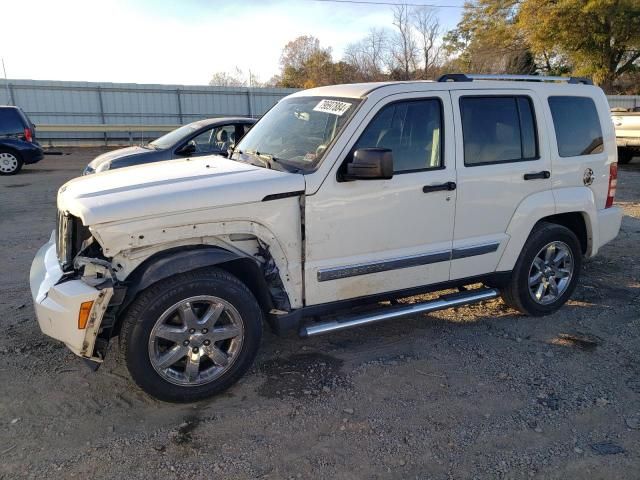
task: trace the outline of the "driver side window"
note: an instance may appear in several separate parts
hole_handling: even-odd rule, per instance
[[[396,102],[383,107],[375,116],[356,143],[354,149],[375,147],[392,149],[394,161],[394,173],[400,173],[442,168],[442,111],[439,99],[427,99]]]
[[[195,143],[197,153],[209,153],[226,152],[227,150],[233,142],[235,137],[235,129],[234,125],[226,125],[207,130],[194,137],[191,141]]]

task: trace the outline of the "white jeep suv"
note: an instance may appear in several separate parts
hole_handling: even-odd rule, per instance
[[[193,401],[221,392],[239,379],[252,364],[261,340],[264,321],[279,334],[292,329],[304,337],[502,296],[508,305],[529,316],[552,314],[568,300],[577,283],[582,262],[618,234],[622,210],[613,205],[617,173],[615,132],[604,93],[585,79],[553,77],[493,77],[452,74],[433,82],[391,82],[329,86],[298,92],[281,100],[242,139],[229,159],[216,156],[143,165],[74,179],[59,189],[57,230],[38,253],[31,268],[31,289],[41,331],[65,343],[73,352],[97,365],[104,359],[110,339],[118,335],[124,360],[136,384],[150,394],[166,401]],[[460,292],[422,303],[384,304],[366,314],[354,315],[348,308],[360,303],[375,303],[455,287]],[[335,321],[321,319],[328,313],[340,313]]]

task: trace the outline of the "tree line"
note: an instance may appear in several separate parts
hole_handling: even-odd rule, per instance
[[[224,86],[270,86],[304,88],[333,84],[369,81],[431,79],[447,72],[502,73],[588,76],[608,93],[640,94],[640,0],[474,0],[466,3],[460,21],[453,30],[443,32],[437,9],[426,7],[393,6],[390,26],[372,28],[363,39],[347,46],[341,59],[334,60],[331,47],[321,45],[319,39],[312,36],[301,36],[287,43],[282,50],[279,73],[265,83],[237,68],[234,72],[219,72],[214,75],[210,84]]]

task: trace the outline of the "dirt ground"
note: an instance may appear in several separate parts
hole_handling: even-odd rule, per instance
[[[214,478],[379,478],[464,479],[469,478],[638,479],[640,471],[640,159],[620,168],[617,201],[625,211],[621,235],[586,264],[573,300],[554,315],[536,320],[515,314],[499,301],[356,329],[314,339],[280,338],[268,333],[253,370],[225,395],[193,405],[170,405],[153,400],[139,390],[116,359],[116,343],[102,368],[93,373],[61,344],[42,335],[35,320],[28,285],[29,266],[38,248],[47,241],[55,222],[55,194],[60,185],[77,174],[98,151],[84,149],[65,156],[49,156],[37,166],[27,166],[21,175],[0,178],[0,229],[3,249],[0,279],[0,478]]]

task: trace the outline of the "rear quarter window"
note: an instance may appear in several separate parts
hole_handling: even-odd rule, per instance
[[[4,108],[0,110],[0,134],[9,134],[22,133],[25,127],[24,123],[20,114],[16,109],[12,108]]]
[[[566,96],[552,96],[548,100],[553,120],[558,150],[560,157],[570,157],[596,154],[603,152],[603,137],[599,118],[596,107],[592,99],[588,97]]]

